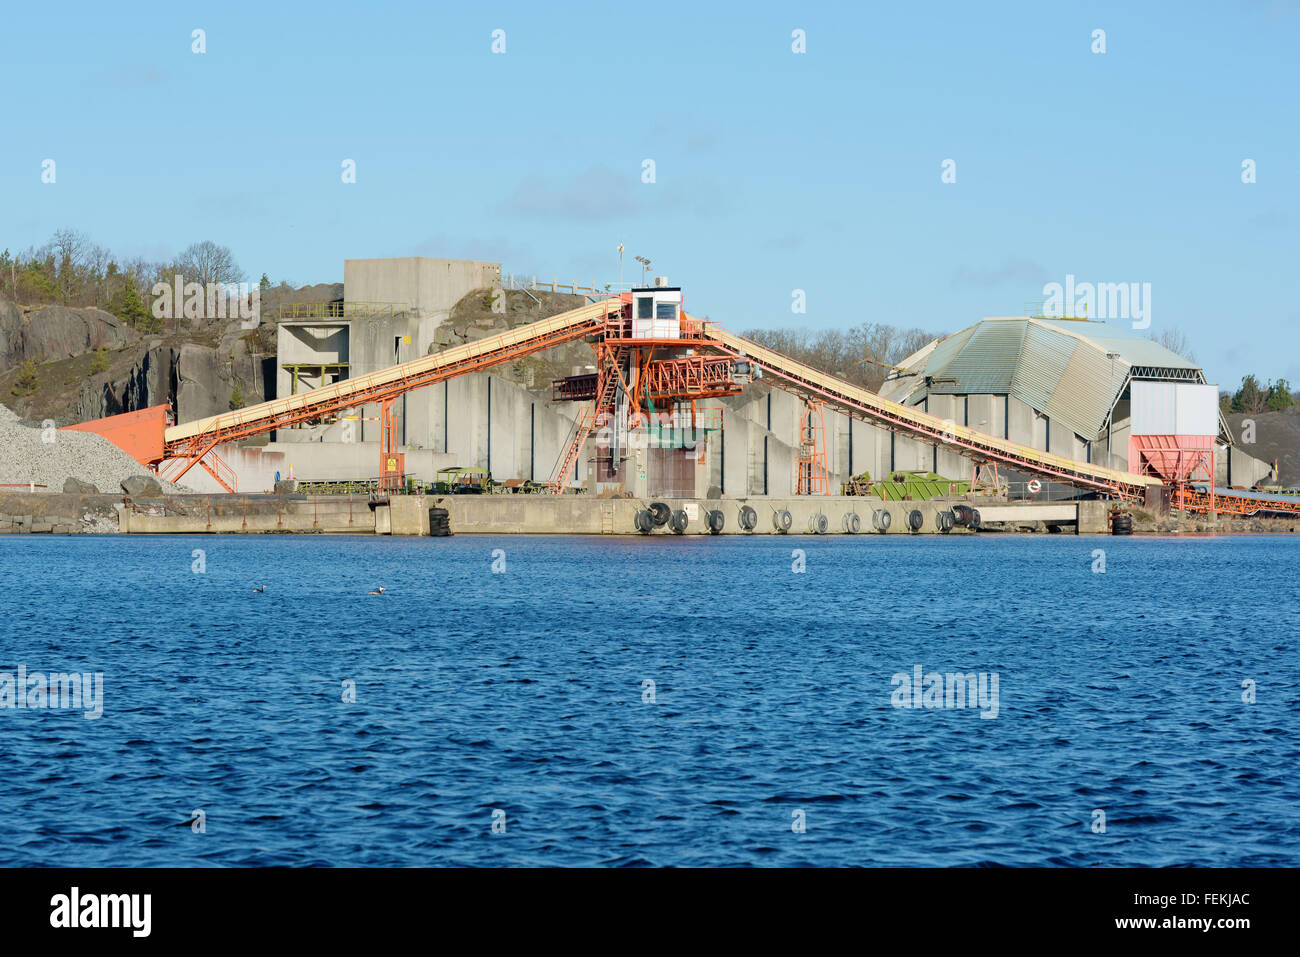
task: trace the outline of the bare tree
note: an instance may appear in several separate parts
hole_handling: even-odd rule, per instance
[[[175,270],[184,276],[185,282],[212,283],[233,283],[241,281],[244,277],[230,250],[209,240],[192,244],[181,252],[175,263]]]
[[[57,287],[61,301],[66,303],[72,298],[90,241],[84,233],[70,228],[64,228],[56,231],[47,247],[49,253],[53,255],[55,262]]]
[[[1192,363],[1196,363],[1195,355],[1191,348],[1190,340],[1181,329],[1175,326],[1162,329],[1158,334],[1153,331],[1149,334],[1149,339],[1161,345]]]
[[[934,339],[935,335],[919,329],[904,329],[882,324],[864,324],[845,330],[822,330],[815,333],[800,329],[750,330],[743,335],[763,345],[824,371],[874,391],[879,389],[889,372],[888,365],[895,365]]]

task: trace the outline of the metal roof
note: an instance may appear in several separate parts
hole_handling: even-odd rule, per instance
[[[1162,378],[1161,370],[1169,370],[1169,378],[1186,378],[1190,373],[1203,382],[1198,366],[1159,344],[1102,322],[1028,317],[988,318],[927,346],[900,363],[919,375],[887,381],[881,391],[887,397],[913,404],[921,402],[927,394],[1009,394],[1089,440],[1100,436],[1111,410],[1133,369],[1140,368],[1142,376]]]

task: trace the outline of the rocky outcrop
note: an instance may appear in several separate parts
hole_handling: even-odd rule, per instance
[[[243,404],[251,405],[267,399],[265,383],[269,374],[273,377],[274,356],[261,354],[263,336],[260,331],[247,332],[234,324],[235,335],[223,335],[218,346],[156,338],[140,343],[131,363],[119,372],[99,375],[81,391],[71,415],[73,421],[85,421],[170,402],[180,422],[229,411],[233,400],[242,399]]]
[[[177,389],[177,370],[178,350],[157,338],[139,345],[131,362],[121,372],[98,375],[79,395],[71,415],[72,421],[86,421],[175,401]]]
[[[6,300],[0,299],[0,371],[18,365],[23,360],[17,357],[21,354],[21,334],[24,324],[23,313],[19,306]]]
[[[0,370],[11,368],[31,359],[48,362],[69,358],[104,347],[115,350],[138,341],[139,335],[111,314],[95,308],[71,308],[53,305],[39,308],[26,313],[21,307],[9,302],[0,302]]]

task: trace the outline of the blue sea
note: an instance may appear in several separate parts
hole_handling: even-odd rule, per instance
[[[98,718],[79,707],[0,707],[0,866],[519,865],[627,866],[1300,865],[1300,600],[1295,589],[1300,537],[865,536],[421,539],[239,536],[152,537],[0,536],[0,672],[103,674]],[[945,675],[975,674],[985,694],[958,708]]]

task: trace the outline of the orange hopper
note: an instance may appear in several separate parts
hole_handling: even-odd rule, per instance
[[[165,431],[169,424],[170,407],[167,403],[144,409],[81,423],[65,426],[65,430],[94,433],[102,436],[124,451],[143,466],[155,466],[163,460]]]

